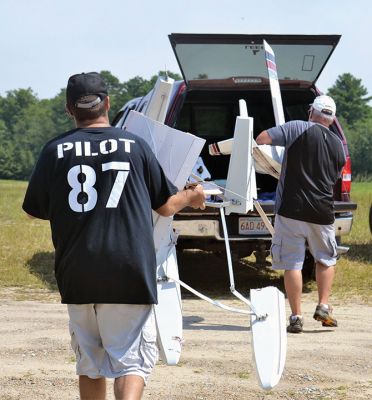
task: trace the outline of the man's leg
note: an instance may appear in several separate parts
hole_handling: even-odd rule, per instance
[[[84,375],[79,375],[79,380],[80,400],[105,400],[106,396],[106,382],[105,378],[92,379]]]
[[[337,256],[335,233],[333,225],[325,225],[309,224],[308,241],[310,251],[316,261],[316,270],[315,275],[318,292],[318,304],[314,313],[313,318],[318,321],[322,322],[322,326],[337,327],[337,321],[332,314],[332,309],[329,305],[329,299],[335,275],[335,267]]]
[[[316,263],[316,279],[318,290],[318,304],[314,313],[313,318],[321,322],[323,326],[332,327],[337,327],[338,325],[337,320],[333,317],[332,312],[332,307],[329,306],[329,298],[335,274],[335,266],[330,266],[328,267],[320,263]]]
[[[285,270],[284,275],[284,279],[285,289],[292,313],[292,315],[301,315],[301,299],[303,283],[302,278],[302,274],[301,270]]]
[[[128,376],[123,376],[115,379],[114,387],[115,399],[118,400],[139,400],[141,399],[144,387],[144,382],[143,378],[137,375],[126,375]]]
[[[329,298],[334,278],[335,274],[335,266],[327,267],[320,263],[316,263],[316,280],[318,291],[318,304],[324,304],[328,305],[329,301]]]

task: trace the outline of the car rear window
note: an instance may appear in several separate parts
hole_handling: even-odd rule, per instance
[[[209,138],[223,138],[232,135],[232,126],[234,119],[231,104],[221,105],[189,104],[185,104],[179,117],[177,123],[177,129],[178,129],[196,134],[201,137],[208,139]]]

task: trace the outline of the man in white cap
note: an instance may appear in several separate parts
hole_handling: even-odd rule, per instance
[[[337,254],[334,227],[333,188],[340,175],[346,160],[341,140],[330,128],[334,120],[337,106],[331,97],[322,95],[316,97],[309,110],[309,121],[294,120],[280,126],[271,128],[260,133],[256,140],[257,144],[268,144],[278,146],[285,146],[285,150],[280,177],[276,192],[275,216],[275,234],[272,240],[271,252],[273,269],[283,269],[285,288],[292,313],[289,319],[288,332],[300,334],[303,330],[303,319],[301,310],[302,278],[302,268],[307,246],[316,263],[316,280],[318,291],[318,303],[313,317],[325,326],[336,327],[338,323],[332,314],[332,309],[329,305],[329,297],[334,277]]]

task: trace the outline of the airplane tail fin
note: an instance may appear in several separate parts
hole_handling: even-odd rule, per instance
[[[257,193],[255,171],[253,159],[253,118],[248,116],[246,104],[244,100],[239,100],[240,114],[236,119],[234,137],[227,178],[226,185],[225,197],[231,201],[231,205],[226,208],[226,214],[228,215],[232,212],[246,214],[248,211],[253,209],[253,199],[257,197]]]
[[[172,89],[174,83],[174,79],[167,77],[165,79],[159,76],[155,85],[153,92],[146,109],[144,113],[147,117],[159,122],[164,123]]]

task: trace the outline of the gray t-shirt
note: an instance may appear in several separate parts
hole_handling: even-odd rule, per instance
[[[272,145],[284,146],[285,150],[282,165],[282,170],[276,193],[276,199],[275,212],[286,217],[303,221],[325,225],[332,224],[334,220],[333,203],[333,188],[340,175],[346,160],[342,143],[338,136],[323,125],[308,121],[295,120],[267,130],[272,140]]]

